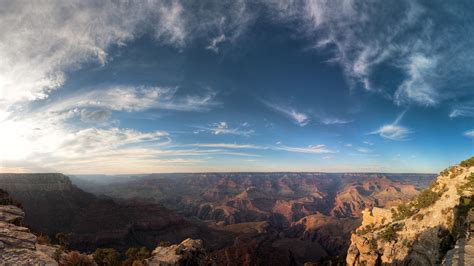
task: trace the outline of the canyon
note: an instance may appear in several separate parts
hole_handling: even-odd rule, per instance
[[[58,174],[0,174],[0,187],[21,203],[25,211],[25,223],[34,233],[43,233],[52,237],[59,232],[69,233],[71,241],[71,248],[86,252],[102,247],[111,247],[121,251],[133,246],[144,246],[152,250],[160,243],[166,242],[178,245],[187,238],[199,240],[206,251],[207,257],[213,264],[242,265],[266,264],[281,265],[301,265],[306,262],[343,261],[350,242],[351,232],[360,226],[363,210],[367,208],[394,206],[413,197],[431,182],[435,175],[425,174],[296,173],[204,173],[200,174],[157,174],[117,178],[117,181],[97,182],[88,178]]]

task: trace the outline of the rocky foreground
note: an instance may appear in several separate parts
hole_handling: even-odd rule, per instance
[[[472,239],[466,236],[470,223],[474,223],[474,157],[444,171],[429,188],[423,191],[411,202],[388,209],[376,208],[364,211],[362,225],[351,235],[351,243],[346,260],[348,265],[438,265],[442,263],[446,265],[458,265],[462,257],[462,265],[473,265],[472,256],[469,252],[472,248]]]
[[[51,254],[55,249],[47,246],[38,244],[36,236],[30,232],[28,228],[21,226],[25,214],[20,208],[12,205],[4,205],[0,207],[0,265],[59,265],[51,256]]]

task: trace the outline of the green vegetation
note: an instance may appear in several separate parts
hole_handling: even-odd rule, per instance
[[[441,196],[443,192],[435,192],[430,189],[426,189],[421,192],[420,193],[416,198],[413,206],[418,209],[422,209],[430,206],[436,202]]]
[[[393,226],[389,226],[380,232],[378,236],[380,239],[386,242],[391,242],[396,240],[397,238],[397,231],[401,230],[401,226],[397,225],[391,225]]]
[[[461,197],[459,204],[454,210],[454,220],[450,229],[452,235],[457,237],[463,234],[468,230],[467,226],[470,226],[470,222],[472,222],[474,218],[474,196],[469,197]]]
[[[448,168],[446,169],[445,169],[441,172],[440,173],[441,176],[449,176],[450,172],[450,169],[452,168]]]
[[[411,249],[413,245],[413,242],[408,240],[409,239],[404,239],[402,242],[403,246],[404,246]]]
[[[356,231],[357,235],[364,235],[370,232],[373,232],[375,228],[375,224],[372,223],[368,225],[363,228]]]
[[[444,183],[442,187],[439,187],[440,184],[436,182],[432,182],[430,187],[420,192],[416,198],[411,202],[407,204],[402,204],[398,205],[396,209],[394,208],[391,209],[392,215],[392,220],[397,221],[402,220],[411,217],[417,213],[421,209],[426,208],[430,206],[436,202],[443,194],[443,193],[447,191],[447,187]],[[421,214],[413,218],[415,219],[420,220],[424,217]],[[440,190],[437,192],[432,190]]]
[[[70,234],[65,234],[67,233],[60,232],[55,235],[55,237],[59,245],[65,249],[69,246],[70,240]]]
[[[397,209],[391,209],[392,215],[392,219],[395,221],[401,220],[412,216],[415,212],[410,204],[401,204],[397,206]]]
[[[66,251],[68,246],[69,246],[70,236],[71,235],[61,232],[55,235],[56,240],[60,247],[56,249],[53,255],[53,258],[58,262],[60,262],[61,258],[61,255]]]
[[[470,167],[474,166],[474,157],[472,157],[468,159],[461,162],[460,165],[460,166],[465,167]]]
[[[369,249],[372,251],[376,251],[378,250],[378,246],[377,241],[375,238],[371,238],[369,241]]]
[[[138,248],[134,247],[128,249],[125,254],[126,254],[127,258],[122,264],[123,266],[127,265],[141,265],[143,264],[145,259],[151,257],[151,252],[145,247]]]
[[[95,262],[100,266],[116,266],[120,265],[119,258],[119,254],[115,249],[111,248],[99,248],[95,250],[93,254],[92,253]]]
[[[471,173],[471,175],[467,177],[467,180],[468,182],[460,187],[459,186],[458,193],[458,194],[462,194],[465,190],[466,191],[474,192],[474,173]]]

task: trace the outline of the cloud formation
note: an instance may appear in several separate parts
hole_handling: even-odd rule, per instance
[[[281,150],[290,152],[303,153],[323,154],[328,153],[334,153],[336,152],[329,149],[324,145],[322,144],[318,144],[320,145],[310,145],[306,147],[297,147],[283,146],[285,145],[273,147],[272,149],[277,150]]]
[[[287,107],[264,101],[264,104],[271,109],[277,112],[282,114],[293,121],[293,122],[302,127],[306,126],[310,121],[309,115],[306,114],[298,111],[293,108],[289,107]]]
[[[469,130],[465,132],[464,131],[464,136],[471,138],[474,138],[474,130]]]
[[[0,13],[0,26],[2,30],[0,34],[0,56],[2,60],[0,64],[0,86],[2,90],[0,101],[5,104],[11,104],[20,101],[28,101],[47,98],[49,93],[63,85],[67,77],[67,72],[74,69],[80,68],[81,64],[93,61],[103,65],[107,62],[107,50],[113,45],[123,46],[139,34],[139,28],[153,25],[152,30],[156,38],[174,45],[180,45],[184,42],[185,30],[181,22],[182,8],[179,2],[153,1],[140,2],[92,1],[74,1],[70,2],[52,1],[33,2],[25,1],[15,1],[3,4]]]
[[[457,98],[474,94],[468,88],[473,86],[470,78],[474,71],[469,65],[474,53],[473,40],[464,38],[474,33],[471,27],[459,27],[469,21],[471,15],[465,12],[464,2],[451,3],[436,1],[436,5],[432,3],[405,0],[387,3],[383,2],[345,0],[323,1],[276,1],[268,0],[276,18],[284,23],[295,22],[306,36],[316,38],[315,48],[334,51],[334,57],[329,61],[341,64],[349,83],[355,87],[359,85],[369,91],[379,92],[393,99],[394,103],[401,105],[415,104],[425,106],[434,106],[447,99]],[[388,72],[398,75],[401,79],[398,83],[387,82],[379,75]],[[411,38],[414,34],[418,38]],[[463,84],[458,83],[461,79]]]
[[[71,96],[63,100],[57,101],[47,106],[48,111],[61,111],[79,107],[90,107],[101,108],[116,111],[136,112],[153,108],[158,109],[185,111],[205,111],[219,104],[214,100],[217,93],[209,89],[200,95],[186,95],[176,96],[179,88],[175,87],[141,86],[130,86],[119,85],[102,88],[95,88],[89,91],[79,93]]]
[[[474,117],[474,104],[466,104],[462,105],[458,105],[453,107],[449,115],[450,118],[465,117]]]
[[[389,124],[386,124],[382,126],[377,130],[370,133],[368,134],[377,134],[383,138],[391,140],[398,141],[406,140],[408,135],[413,132],[411,130],[403,126],[399,125],[399,123],[407,111],[406,109],[405,111],[400,114],[393,123]]]
[[[248,126],[236,127],[230,127],[227,122],[223,121],[220,122],[211,124],[209,127],[200,127],[199,129],[203,130],[208,131],[215,135],[232,135],[249,136],[254,134],[256,132],[252,129],[248,129]]]

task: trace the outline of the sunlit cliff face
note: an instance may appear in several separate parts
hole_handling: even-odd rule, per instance
[[[474,97],[472,79],[473,36],[469,0],[454,3],[413,1],[369,3],[365,1],[229,1],[190,3],[186,1],[149,1],[145,3],[104,1],[98,2],[79,1],[66,3],[51,0],[42,2],[14,1],[0,5],[0,172],[132,173],[218,171],[345,171],[434,172],[473,154],[473,137]]]

